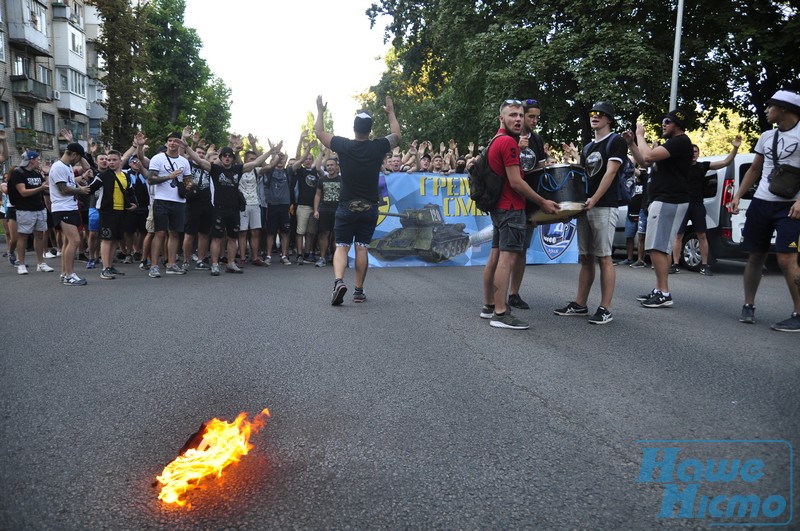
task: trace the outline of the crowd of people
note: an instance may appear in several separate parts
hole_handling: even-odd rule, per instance
[[[69,287],[87,284],[74,270],[75,259],[85,261],[87,269],[99,268],[103,281],[125,274],[114,266],[115,256],[124,263],[138,262],[151,278],[185,274],[191,270],[240,274],[245,266],[269,267],[275,254],[282,265],[309,264],[323,267],[332,262],[334,277],[331,304],[342,305],[347,288],[344,279],[350,246],[355,245],[355,302],[365,302],[364,284],[368,264],[367,251],[378,219],[379,175],[397,172],[468,173],[478,156],[486,158],[493,172],[503,177],[502,192],[490,214],[493,228],[492,250],[484,270],[482,317],[500,329],[528,329],[529,325],[511,313],[510,308],[530,309],[519,293],[525,270],[524,256],[535,229],[534,211],[558,218],[561,205],[535,192],[526,176],[556,161],[553,152],[537,131],[541,110],[537,100],[506,100],[500,105],[499,128],[489,147],[478,155],[472,142],[463,153],[455,142],[412,141],[405,153],[399,149],[401,131],[389,96],[384,109],[392,132],[384,138],[371,138],[373,118],[363,111],[354,118],[354,140],[334,135],[324,129],[325,102],[318,97],[314,140],[303,130],[293,159],[283,152],[282,141],[260,152],[256,138],[249,134],[247,151],[241,136],[231,135],[228,145],[218,150],[188,128],[168,135],[163,146],[149,159],[146,135],[138,133],[125,152],[92,145],[87,153],[64,129],[60,134],[68,143],[60,160],[42,164],[38,153],[27,148],[4,177],[2,191],[9,260],[20,275],[29,274],[26,253],[30,239],[39,272],[54,272],[44,258],[61,257],[61,282]],[[727,159],[713,163],[698,163],[699,149],[687,138],[687,115],[678,108],[667,112],[662,118],[663,142],[648,143],[641,123],[632,131],[615,134],[616,117],[612,104],[600,100],[588,112],[594,138],[580,153],[574,144],[563,144],[564,162],[575,163],[584,169],[589,188],[576,223],[580,266],[575,298],[553,312],[560,316],[587,316],[589,324],[604,325],[613,321],[612,307],[615,279],[612,245],[619,214],[618,173],[630,157],[637,165],[638,190],[625,221],[629,255],[621,264],[643,268],[646,253],[655,271],[655,288],[638,298],[645,309],[673,306],[667,275],[676,271],[680,236],[691,222],[701,242],[701,274],[710,275],[701,184],[708,171],[730,165],[742,141],[737,136]],[[800,268],[796,259],[800,242],[800,191],[779,194],[771,185],[779,170],[796,177],[800,163],[800,95],[783,89],[770,98],[766,118],[778,127],[764,133],[755,148],[755,159],[728,208],[735,214],[743,193],[760,178],[758,189],[748,211],[743,246],[750,254],[744,277],[745,299],[740,322],[755,323],[755,296],[773,233],[777,234],[775,250],[793,302],[793,315],[771,328],[781,331],[800,331]],[[597,265],[600,272],[600,300],[595,313],[589,314],[588,302]],[[4,131],[0,131],[0,163],[9,158]]]

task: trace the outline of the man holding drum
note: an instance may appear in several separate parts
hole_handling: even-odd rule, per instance
[[[520,167],[519,138],[522,130],[523,108],[521,101],[509,99],[500,105],[500,128],[486,155],[490,166],[497,175],[505,177],[500,198],[491,214],[493,229],[492,250],[484,270],[483,281],[485,302],[480,317],[491,320],[491,327],[520,330],[529,328],[529,324],[514,317],[507,308],[506,299],[511,272],[523,251],[526,226],[525,211],[525,198],[535,203],[547,214],[556,214],[559,209],[558,204],[539,195],[524,181]]]
[[[584,204],[584,214],[577,218],[577,233],[581,268],[579,274],[576,299],[562,308],[554,310],[555,315],[566,316],[588,315],[587,301],[595,276],[595,257],[600,266],[601,301],[596,311],[589,319],[589,323],[600,325],[609,323],[613,320],[611,305],[615,284],[615,270],[612,258],[612,247],[616,224],[619,216],[617,190],[617,172],[627,154],[627,147],[624,138],[611,133],[611,127],[615,120],[613,107],[609,102],[596,102],[590,112],[590,123],[595,139],[582,151],[580,163],[586,170],[588,182],[588,198]]]

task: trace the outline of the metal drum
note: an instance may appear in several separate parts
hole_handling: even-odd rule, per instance
[[[546,214],[535,205],[529,202],[526,206],[526,211],[533,212],[533,220],[539,223],[557,220],[570,219],[576,217],[583,211],[583,207],[587,197],[588,183],[583,167],[573,164],[555,164],[526,173],[525,180],[537,193],[545,199],[554,201],[560,205],[560,211],[556,214]]]

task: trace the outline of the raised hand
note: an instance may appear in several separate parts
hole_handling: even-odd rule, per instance
[[[59,133],[65,140],[68,144],[73,142],[73,135],[71,130],[66,128],[62,128]]]
[[[732,143],[732,146],[736,148],[738,148],[740,147],[742,143],[742,139],[741,135],[737,135]]]
[[[182,138],[184,139],[189,138],[192,136],[192,131],[191,129],[188,125],[183,128],[182,134]]]
[[[318,112],[324,113],[327,107],[327,103],[323,103],[323,100],[321,95],[319,95],[316,102],[317,106]]]

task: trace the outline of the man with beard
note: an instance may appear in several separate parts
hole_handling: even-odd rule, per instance
[[[623,134],[637,163],[641,165],[652,165],[652,172],[648,190],[650,200],[645,239],[645,250],[650,251],[651,260],[656,274],[656,287],[649,293],[637,297],[643,307],[650,308],[672,307],[673,299],[669,290],[668,281],[672,244],[688,209],[689,197],[689,186],[688,182],[692,159],[692,142],[685,133],[688,115],[676,108],[662,117],[663,138],[667,141],[663,144],[652,149],[646,140],[643,124],[637,124],[636,131],[637,143],[629,132]]]
[[[500,107],[500,127],[486,154],[490,166],[496,174],[505,177],[500,197],[495,207],[490,213],[493,227],[492,249],[483,274],[484,305],[480,314],[481,318],[490,319],[491,327],[520,330],[529,328],[529,324],[513,316],[505,303],[511,274],[523,251],[526,227],[525,202],[527,198],[548,214],[556,214],[560,208],[554,201],[546,200],[538,194],[524,181],[520,167],[519,139],[522,129],[524,112],[521,100],[504,100]]]

